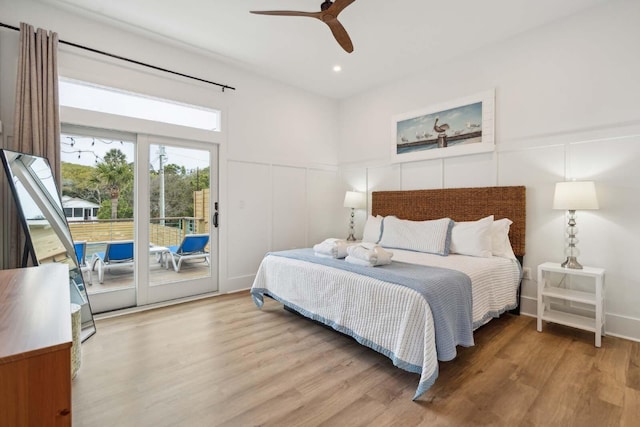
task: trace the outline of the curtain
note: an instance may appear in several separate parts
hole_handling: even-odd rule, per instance
[[[36,33],[31,25],[20,23],[20,51],[18,59],[18,67],[13,137],[8,149],[40,156],[48,159],[57,182],[60,183],[60,131],[58,85],[57,59],[58,37],[57,33],[38,29]],[[11,201],[8,216],[9,230],[9,268],[20,267],[24,239],[15,205]]]

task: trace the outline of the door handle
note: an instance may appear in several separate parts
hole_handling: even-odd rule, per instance
[[[218,202],[214,202],[214,210],[215,212],[213,216],[213,224],[215,228],[218,228],[219,224],[218,216],[219,216],[218,210],[219,206],[218,207]]]

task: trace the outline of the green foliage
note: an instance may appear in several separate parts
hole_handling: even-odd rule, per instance
[[[117,218],[133,218],[133,188],[131,184],[126,187],[121,189],[117,206]],[[112,202],[107,191],[106,191],[97,215],[98,219],[111,219],[112,209]]]
[[[205,189],[209,187],[210,167],[205,167],[207,168],[201,169],[190,170],[190,178],[189,180],[192,191],[197,191]]]
[[[108,198],[103,200],[99,209],[98,210],[98,216],[97,214],[98,219],[110,219],[111,217],[111,200]]]
[[[132,165],[127,163],[126,155],[118,149],[111,149],[105,154],[104,159],[97,164],[93,181],[101,184],[109,193],[109,197],[111,201],[111,211],[110,218],[114,219],[118,218],[119,211],[118,207],[120,200],[120,194],[122,189],[130,188],[133,182],[133,169]],[[124,218],[131,218],[132,216],[124,216]]]
[[[80,198],[100,205],[103,199],[98,184],[92,180],[95,173],[95,168],[90,166],[81,165],[65,162],[61,162],[62,178],[62,194],[67,196]]]
[[[127,163],[126,155],[117,149],[112,149],[105,155],[103,160],[94,167],[62,162],[63,194],[79,198],[99,204],[98,219],[133,218],[134,173],[132,164]],[[175,164],[164,165],[165,211],[165,217],[193,217],[193,192],[209,188],[210,169],[187,169],[183,166]],[[150,170],[150,205],[152,218],[160,217],[159,200],[160,179],[158,171]]]
[[[164,167],[164,169],[165,175],[169,174],[176,175],[184,175],[186,174],[186,170],[184,166],[180,166],[175,164],[169,164]]]

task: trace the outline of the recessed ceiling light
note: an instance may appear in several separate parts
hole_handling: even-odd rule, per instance
[[[340,72],[342,69],[340,65],[336,65],[333,67],[333,71],[336,72]]]

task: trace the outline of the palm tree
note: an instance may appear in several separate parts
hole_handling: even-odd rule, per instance
[[[107,152],[102,160],[96,166],[95,178],[107,188],[109,192],[111,201],[111,219],[117,219],[118,204],[121,188],[133,181],[133,172],[131,166],[127,162],[126,155],[118,149],[112,149]]]

